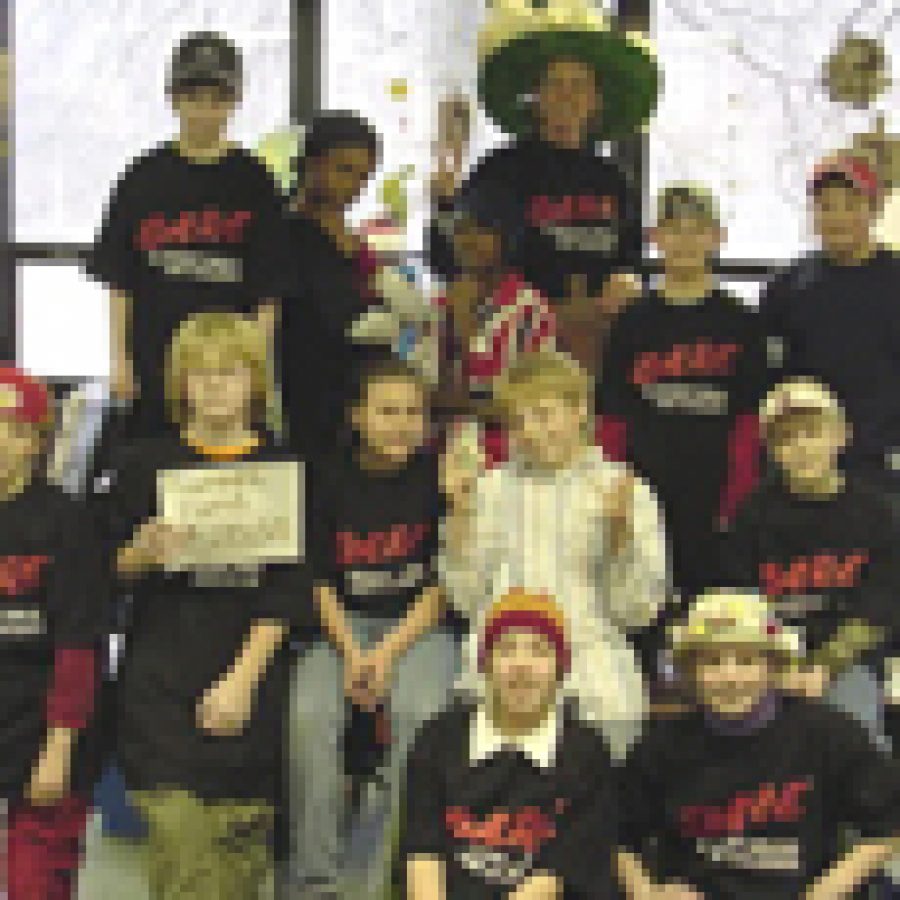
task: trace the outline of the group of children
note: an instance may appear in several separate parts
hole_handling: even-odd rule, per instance
[[[436,388],[406,362],[352,344],[346,329],[373,302],[373,259],[342,219],[378,163],[378,137],[356,116],[324,116],[311,127],[288,210],[260,162],[224,138],[240,88],[240,61],[225,39],[200,33],[178,46],[168,84],[181,135],[141,159],[117,187],[89,267],[111,290],[114,392],[137,408],[128,441],[109,448],[86,501],[68,500],[41,476],[53,408],[45,386],[15,369],[0,370],[0,523],[4,549],[0,754],[10,900],[70,897],[93,781],[113,758],[147,831],[140,843],[151,897],[257,898],[275,870],[282,897],[512,898],[808,898],[852,897],[884,867],[900,834],[900,770],[885,738],[897,743],[895,515],[888,502],[894,466],[892,256],[869,237],[882,192],[865,162],[837,156],[815,171],[809,185],[822,258],[776,280],[755,313],[716,286],[712,264],[723,234],[712,196],[689,184],[667,188],[648,236],[662,252],[663,278],[613,321],[594,372],[572,359],[549,299],[513,266],[495,203],[464,196],[450,234],[458,268],[446,283],[443,376]],[[190,563],[198,535],[174,523],[166,485],[184,473],[251,470],[256,465],[298,486],[295,513],[306,533],[287,556]],[[355,803],[344,759],[362,721],[380,752]],[[113,692],[97,690],[108,636],[125,610],[126,641]],[[282,435],[272,429],[273,356],[280,371],[286,422]],[[871,710],[861,711],[850,678],[872,689]]]

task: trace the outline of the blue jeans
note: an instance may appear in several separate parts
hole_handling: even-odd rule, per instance
[[[348,809],[345,772],[340,743],[346,720],[343,661],[333,647],[324,641],[313,646],[297,661],[291,688],[288,737],[289,855],[281,893],[291,900],[344,897],[361,900],[379,895],[388,873],[389,842],[397,810],[406,754],[421,724],[444,708],[458,665],[458,647],[453,635],[439,628],[422,636],[396,663],[389,699],[392,739],[381,782],[348,833],[345,827]],[[361,648],[370,648],[395,626],[397,621],[347,613],[350,626]],[[368,832],[368,840],[351,840],[358,829]]]

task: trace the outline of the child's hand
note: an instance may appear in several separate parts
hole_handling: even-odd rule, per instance
[[[470,445],[460,429],[451,435],[447,448],[441,460],[441,486],[444,494],[454,510],[463,511],[470,509],[475,484],[483,466],[479,451]]]
[[[375,709],[380,701],[382,701],[388,692],[393,678],[393,673],[396,657],[392,650],[383,643],[363,655],[361,666],[361,674],[364,682],[363,707],[371,711]]]
[[[156,567],[167,567],[173,564],[182,550],[189,536],[185,530],[179,529],[157,518],[151,518],[136,529],[132,542],[132,547],[149,566]]]
[[[366,654],[357,648],[349,649],[344,655],[344,693],[356,706],[365,707],[367,702],[365,658]]]
[[[786,690],[809,698],[820,699],[826,691],[830,682],[830,674],[825,666],[813,665],[800,668],[789,672],[785,675],[784,686]]]
[[[68,790],[70,775],[71,753],[67,750],[61,750],[51,747],[46,747],[32,768],[30,780],[26,789],[26,800],[35,805],[48,805],[56,803],[65,797]]]
[[[197,706],[197,721],[200,728],[216,736],[233,736],[241,733],[249,720],[252,708],[253,696],[253,689],[233,677],[225,676],[217,681],[204,692]]]
[[[641,294],[641,285],[636,276],[628,272],[613,272],[607,281],[602,292],[597,299],[597,305],[602,312],[609,316],[614,316],[620,312]]]

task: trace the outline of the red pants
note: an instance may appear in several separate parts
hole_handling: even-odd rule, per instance
[[[74,876],[80,864],[80,854],[87,813],[85,798],[70,796],[59,803],[44,807],[33,806],[24,802],[11,806],[8,817],[8,832],[6,837],[8,900],[69,900],[73,893]]]

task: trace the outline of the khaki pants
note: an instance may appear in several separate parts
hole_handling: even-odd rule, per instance
[[[262,885],[270,877],[274,865],[271,838],[274,813],[270,804],[250,801],[205,801],[185,791],[134,792],[133,799],[148,825],[145,855],[150,892],[153,900],[182,900],[188,898],[227,900],[245,900],[259,896]]]

